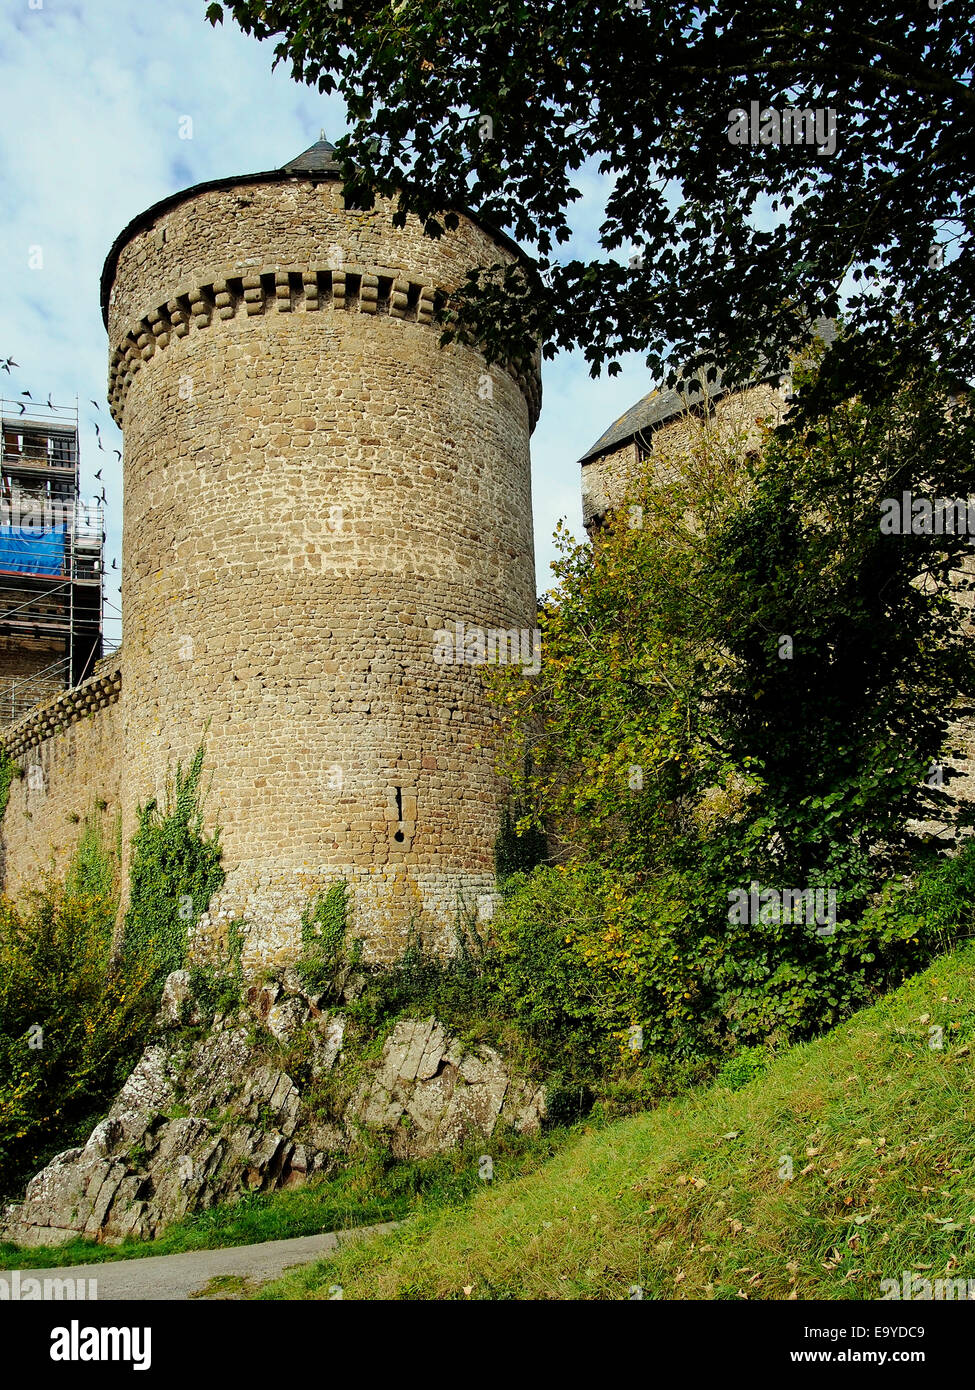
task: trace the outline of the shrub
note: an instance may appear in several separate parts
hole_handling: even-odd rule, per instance
[[[200,1026],[210,1026],[217,1014],[227,1014],[240,1007],[244,984],[242,957],[244,938],[244,923],[235,920],[228,923],[225,958],[213,963],[196,963],[190,967],[191,1001],[187,1001],[185,1007],[188,1014],[195,1002],[200,1016]]]
[[[529,872],[544,860],[546,852],[546,843],[544,835],[538,828],[530,825],[523,826],[519,834],[517,808],[514,812],[509,804],[503,810],[498,834],[496,838],[494,855],[496,879],[501,883],[514,874],[520,872]]]
[[[656,1055],[682,1065],[756,1046],[763,1050],[814,1036],[900,982],[971,931],[975,917],[975,840],[970,840],[953,859],[921,862],[912,877],[892,879],[867,907],[823,935],[807,924],[776,920],[741,923],[730,921],[725,887],[667,871],[642,882],[604,868],[542,869],[509,880],[497,925],[499,940],[498,992],[509,1016],[537,1043],[551,1075],[598,1088],[627,1055],[645,1068]]]
[[[57,1151],[83,1139],[133,1065],[149,1033],[154,1007],[149,970],[138,958],[111,964],[113,928],[117,905],[117,860],[102,844],[96,830],[86,827],[74,861],[62,883],[49,874],[21,909],[0,898],[0,1191],[10,1194]]]
[[[499,1016],[494,957],[478,932],[474,915],[458,908],[454,951],[449,957],[429,948],[417,928],[410,931],[403,954],[389,966],[366,968],[358,996],[348,1005],[348,1014],[369,1033],[400,1016],[435,1016],[447,1027],[466,1035]]]
[[[772,1061],[772,1056],[767,1049],[757,1046],[744,1049],[728,1061],[717,1074],[714,1083],[733,1091],[740,1090],[751,1081],[765,1073]]]

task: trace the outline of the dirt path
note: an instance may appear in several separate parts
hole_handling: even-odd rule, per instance
[[[196,1297],[233,1297],[248,1285],[258,1285],[278,1277],[288,1268],[313,1262],[335,1251],[341,1243],[393,1229],[397,1223],[386,1224],[256,1244],[83,1265],[21,1271],[21,1283],[28,1278],[59,1280],[97,1280],[97,1301],[130,1300],[183,1300]]]

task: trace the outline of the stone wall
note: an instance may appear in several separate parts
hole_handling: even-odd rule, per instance
[[[119,697],[121,686],[121,665],[117,657],[102,662],[97,673],[73,690],[67,691],[0,732],[0,741],[23,770],[23,776],[12,781],[6,810],[0,828],[0,858],[3,892],[16,900],[37,881],[38,872],[52,864],[63,873],[77,844],[85,818],[91,817],[107,834],[119,812],[121,779]]]
[[[583,523],[587,530],[600,524],[607,514],[623,500],[635,479],[639,457],[636,442],[630,440],[616,448],[583,464],[582,469],[582,499]]]
[[[249,967],[295,954],[301,908],[317,890],[340,877],[350,882],[355,926],[377,958],[399,952],[412,921],[448,942],[460,894],[471,904],[494,885],[492,855],[501,790],[494,776],[489,717],[476,668],[434,662],[435,632],[456,623],[502,629],[532,627],[535,605],[528,442],[538,403],[538,379],[495,368],[464,346],[442,348],[431,320],[435,290],[461,281],[468,266],[510,259],[512,253],[467,219],[437,242],[423,237],[415,221],[395,230],[390,206],[346,212],[336,181],[289,180],[204,191],[167,210],[121,247],[110,304],[111,400],[125,435],[122,595],[126,638],[123,811],[126,843],[134,827],[136,801],[161,792],[167,769],[206,739],[211,788],[207,814],[221,823],[228,882],[200,929],[205,937],[233,914],[250,924],[244,959]]]

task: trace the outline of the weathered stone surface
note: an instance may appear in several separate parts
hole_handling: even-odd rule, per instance
[[[544,1090],[516,1081],[511,1102],[504,1108],[513,1084],[500,1054],[483,1045],[477,1054],[463,1054],[457,1041],[449,1038],[440,1024],[432,1018],[422,1022],[407,1020],[397,1024],[388,1038],[375,1074],[363,1082],[346,1114],[366,1126],[391,1133],[393,1153],[399,1157],[416,1157],[448,1150],[477,1135],[489,1137],[501,1116],[515,1128],[528,1131],[538,1129],[545,1113]]]
[[[192,996],[191,977],[189,970],[179,970],[171,973],[165,982],[157,1021],[160,1027],[178,1027],[184,1024],[196,1025],[200,1022],[199,1010]]]
[[[443,1151],[477,1136],[489,1137],[500,1118],[520,1130],[538,1129],[545,1112],[544,1091],[510,1075],[500,1055],[488,1046],[467,1054],[435,1018],[398,1021],[366,1077],[342,1105],[341,1120],[324,1120],[309,1109],[291,1076],[274,1063],[275,1041],[288,1045],[303,1035],[309,1039],[312,1076],[324,1077],[341,1065],[346,1022],[341,1015],[329,1016],[292,987],[283,994],[276,983],[247,989],[247,1010],[215,1023],[202,1035],[178,1033],[169,1023],[160,1040],[147,1047],[104,1118],[82,1146],[59,1154],[29,1183],[23,1204],[8,1210],[0,1235],[26,1245],[57,1243],[77,1234],[113,1243],[131,1235],[148,1239],[171,1222],[247,1191],[291,1187],[333,1167],[336,1156],[354,1148],[362,1129],[389,1132],[396,1157],[417,1157]],[[169,977],[165,995],[185,1012],[184,979]],[[255,1050],[250,1031],[262,1023],[269,1046]]]
[[[297,1033],[307,1013],[307,1006],[298,998],[290,998],[272,1005],[267,1014],[265,1022],[270,1032],[281,1042],[286,1042]]]

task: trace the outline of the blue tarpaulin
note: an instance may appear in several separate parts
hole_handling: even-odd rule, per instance
[[[24,527],[0,526],[0,571],[59,576],[65,572],[65,529],[61,527],[41,532]]]

